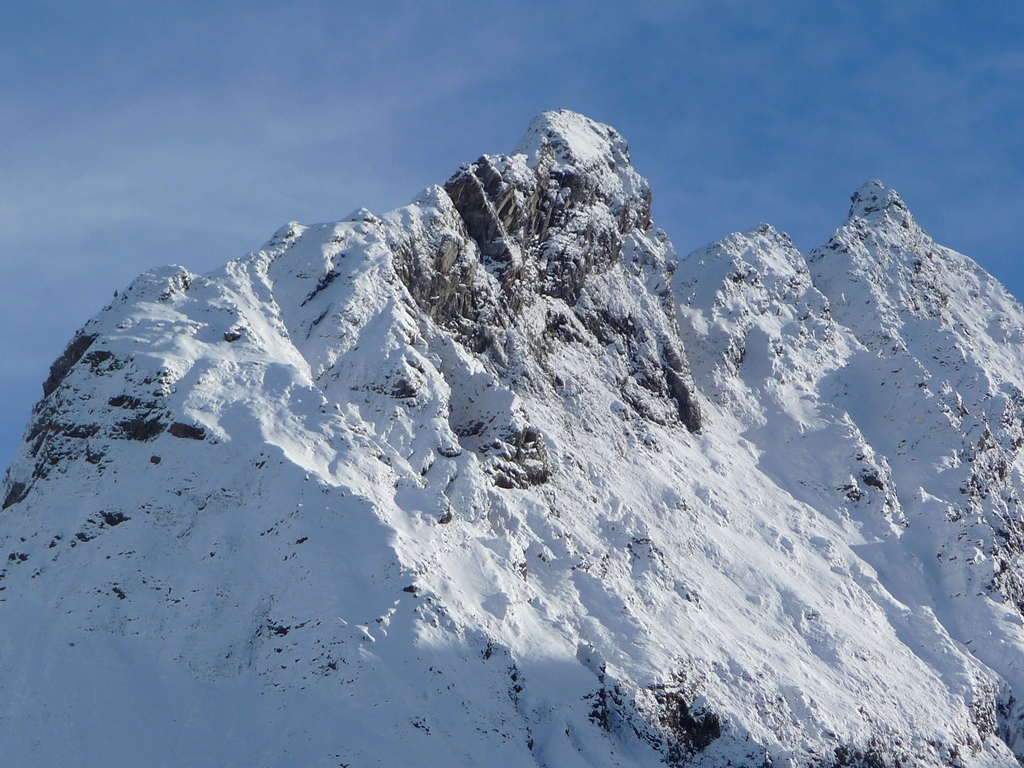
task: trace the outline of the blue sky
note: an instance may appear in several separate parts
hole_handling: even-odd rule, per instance
[[[0,466],[11,459],[50,364],[77,328],[142,270],[173,262],[202,273],[261,245],[282,223],[332,221],[361,206],[381,211],[396,207],[482,153],[510,151],[534,114],[545,109],[568,107],[615,126],[630,142],[634,165],[653,183],[655,219],[671,236],[681,254],[765,220],[788,232],[803,251],[823,243],[845,216],[853,189],[873,177],[899,190],[922,226],[940,242],[975,258],[1019,296],[1024,296],[1020,224],[1024,210],[1024,4],[1017,2],[683,2],[289,2],[24,2],[0,4]]]

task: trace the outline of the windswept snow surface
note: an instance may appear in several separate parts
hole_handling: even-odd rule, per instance
[[[1024,607],[1021,448],[1024,443],[1024,309],[975,263],[930,241],[894,192],[873,181],[856,192],[849,218],[825,246],[805,255],[769,226],[728,237],[678,262],[669,239],[650,221],[650,189],[630,164],[625,140],[609,127],[563,110],[537,116],[513,155],[484,156],[403,208],[381,216],[362,210],[334,224],[283,227],[261,250],[202,277],[174,267],[144,274],[82,329],[55,364],[0,494],[0,756],[9,765],[347,766],[1014,766],[1023,753]]]

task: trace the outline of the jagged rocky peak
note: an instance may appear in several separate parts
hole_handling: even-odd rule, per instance
[[[691,314],[697,310],[720,324],[748,327],[760,317],[783,317],[792,321],[794,313],[807,315],[806,303],[810,300],[816,314],[827,313],[827,301],[814,288],[805,256],[796,247],[788,235],[766,223],[744,233],[735,233],[690,254],[679,266],[675,279],[681,302],[680,312]]]
[[[806,255],[768,224],[731,235],[678,261],[667,237],[650,222],[650,188],[632,168],[624,139],[607,126],[561,110],[538,116],[511,155],[485,155],[400,209],[378,215],[362,209],[335,223],[283,226],[260,250],[201,277],[176,267],[147,272],[83,327],[54,364],[0,495],[0,702],[34,701],[0,717],[0,740],[11,763],[58,765],[146,746],[149,764],[177,750],[191,763],[293,765],[722,766],[985,768],[1016,765],[1024,752],[1024,506],[1024,309],[973,262],[930,241],[894,192],[873,181],[856,191],[850,216],[825,246]]]
[[[826,281],[830,272],[844,269],[865,272],[879,285],[896,281],[900,276],[899,268],[910,259],[911,265],[918,252],[927,250],[935,244],[919,227],[899,194],[878,181],[872,180],[865,183],[853,193],[848,218],[833,234],[825,246],[812,250],[808,256],[809,263],[830,261],[830,269],[815,269]]]
[[[851,196],[851,207],[848,217],[848,222],[858,218],[877,224],[883,221],[892,222],[905,229],[911,229],[915,224],[909,210],[897,192],[885,186],[880,180],[868,180]]]
[[[730,296],[754,292],[763,299],[773,296],[782,299],[794,289],[801,289],[811,284],[805,259],[786,233],[780,232],[768,224],[763,224],[745,233],[734,233],[691,254],[683,262],[676,279],[688,304],[696,302],[702,305],[708,302],[727,304]]]
[[[680,263],[676,276],[684,341],[691,357],[694,377],[700,390],[733,414],[760,444],[777,441],[787,445],[786,451],[767,451],[759,468],[785,482],[797,481],[794,494],[817,508],[838,510],[857,518],[863,532],[886,539],[898,532],[903,517],[886,457],[876,454],[854,421],[832,402],[836,395],[822,393],[830,378],[845,366],[858,345],[852,333],[833,319],[830,300],[815,286],[806,258],[787,235],[765,223],[745,233],[735,233],[691,254]]]
[[[1024,373],[1019,352],[1024,335],[1021,305],[971,259],[939,245],[923,232],[898,194],[878,182],[868,182],[854,193],[849,217],[826,244],[806,257],[756,230],[730,236],[683,259],[677,272],[684,336],[699,388],[738,416],[755,443],[785,442],[785,451],[766,451],[759,467],[815,508],[855,522],[860,536],[892,542],[896,552],[875,558],[869,549],[861,556],[878,568],[888,589],[906,596],[920,578],[909,564],[933,559],[936,581],[959,585],[947,594],[983,598],[965,605],[937,606],[946,630],[1020,689],[1019,662],[1004,663],[1000,646],[1011,642],[999,628],[991,629],[992,651],[980,651],[975,636],[986,612],[1006,611],[1001,621],[1017,624],[1022,603],[1021,554],[1020,457]],[[1014,734],[1018,703],[1004,696],[997,705],[1001,726]],[[983,555],[963,554],[963,541],[984,542]]]
[[[700,415],[676,326],[670,284],[676,258],[669,239],[650,220],[650,185],[630,166],[627,143],[613,128],[563,109],[537,116],[512,155],[486,155],[458,170],[443,187],[421,199],[439,212],[426,227],[429,236],[409,237],[405,228],[392,236],[397,270],[419,307],[476,353],[485,353],[500,366],[521,356],[515,347],[518,340],[528,345],[531,359],[555,337],[563,343],[576,339],[606,348],[617,339],[629,360],[623,363],[644,390],[677,403],[677,416],[659,415],[654,418],[681,419],[693,432],[700,428]],[[626,399],[647,415],[664,411],[639,390]],[[543,328],[523,314],[529,307],[545,315]],[[505,333],[516,326],[522,335]]]
[[[877,181],[869,181],[854,193],[849,217],[824,246],[811,251],[807,258],[815,285],[830,299],[836,318],[854,329],[862,343],[874,351],[897,352],[905,347],[907,335],[923,320],[936,320],[957,335],[967,328],[963,341],[970,343],[970,338],[986,339],[986,320],[979,319],[994,313],[1002,326],[1015,325],[1019,304],[1001,285],[971,259],[938,244],[921,229],[898,193]]]
[[[152,271],[137,279],[110,307],[89,322],[55,363],[27,433],[27,447],[9,474],[2,501],[8,507],[24,499],[36,482],[79,458],[101,467],[110,445],[122,440],[155,441],[165,433],[231,437],[215,408],[191,409],[190,402],[213,402],[214,381],[231,390],[233,367],[253,366],[252,381],[262,381],[261,356],[281,357],[313,398],[336,397],[331,390],[377,392],[434,412],[441,454],[459,452],[459,442],[492,460],[499,452],[508,459],[495,472],[495,482],[520,486],[546,482],[551,473],[543,437],[515,393],[528,387],[553,398],[563,397],[568,374],[559,367],[563,352],[579,344],[605,358],[596,375],[607,378],[637,418],[700,429],[700,412],[675,319],[670,283],[676,257],[667,237],[650,223],[650,187],[630,166],[625,141],[611,128],[565,110],[537,116],[514,155],[487,156],[460,169],[445,185],[428,188],[406,207],[378,216],[361,209],[337,223],[306,226],[293,222],[279,229],[260,251],[202,279],[178,267]],[[374,317],[389,330],[379,360],[357,355]],[[481,412],[480,399],[465,392],[485,387],[485,379],[504,392],[493,411]],[[439,333],[460,343],[458,355],[437,346]],[[168,322],[150,321],[150,306],[165,305]],[[188,370],[208,368],[215,372],[181,383]],[[449,392],[433,402],[434,391]]]
[[[613,128],[567,110],[543,113],[535,118],[513,153],[527,155],[530,166],[565,175],[586,175],[606,202],[614,208],[631,206],[649,218],[651,194],[649,184],[632,168],[627,141]]]
[[[574,303],[590,269],[606,267],[617,260],[622,244],[631,232],[646,232],[651,226],[649,184],[631,167],[626,142],[614,129],[578,114],[564,110],[544,113],[534,119],[512,155],[486,156],[462,168],[444,185],[488,265],[501,279],[505,291],[514,295],[521,280],[536,284],[536,290]],[[517,308],[523,299],[515,294],[508,303]]]

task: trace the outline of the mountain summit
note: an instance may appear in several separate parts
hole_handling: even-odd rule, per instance
[[[871,181],[855,193],[849,218],[825,246],[804,254],[770,225],[731,235],[678,261],[669,238],[651,222],[651,193],[617,131],[570,111],[537,116],[511,155],[485,155],[399,209],[379,216],[362,209],[340,222],[282,227],[260,250],[203,277],[176,266],[143,274],[79,331],[53,366],[0,493],[0,745],[11,764],[534,766],[1015,766],[1024,756],[1024,509],[1020,506],[1024,436],[1024,308],[972,261],[931,241],[894,191]]]

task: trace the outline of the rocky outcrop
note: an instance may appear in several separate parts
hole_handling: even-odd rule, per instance
[[[622,388],[625,400],[644,418],[681,423],[691,431],[700,430],[700,409],[675,325],[674,306],[668,290],[675,258],[651,223],[649,186],[630,166],[627,144],[615,130],[565,111],[538,116],[513,155],[485,156],[459,170],[434,197],[440,213],[415,237],[393,235],[397,272],[421,310],[478,354],[488,351],[501,368],[516,350],[507,348],[509,328],[525,329],[532,359],[549,355],[551,344],[581,343],[591,347],[618,347],[627,352],[623,363],[634,380]],[[636,294],[622,270],[635,271],[658,288],[664,311],[654,318],[627,313],[591,293],[609,290],[601,282],[616,281],[616,294]],[[539,339],[524,312],[543,309],[546,320]],[[676,404],[672,412],[651,404],[651,396]]]

